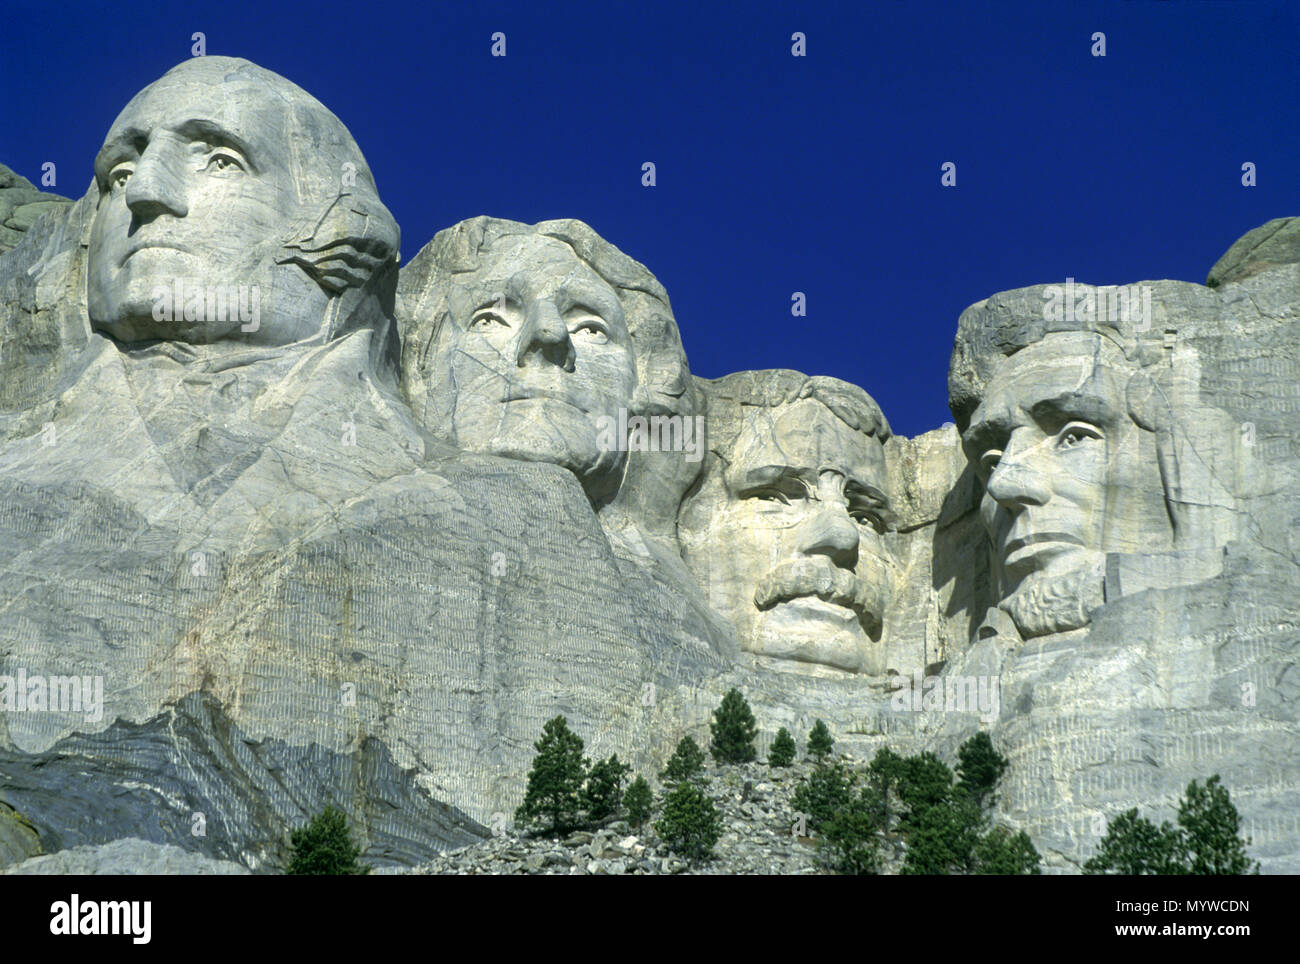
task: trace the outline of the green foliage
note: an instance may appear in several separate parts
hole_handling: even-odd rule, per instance
[[[624,795],[623,803],[630,826],[638,829],[650,816],[652,804],[652,796],[650,784],[639,774],[632,782]]]
[[[688,736],[681,739],[660,778],[664,783],[673,784],[692,779],[701,771],[704,761],[704,753],[692,738]]]
[[[806,746],[808,755],[820,761],[830,754],[833,748],[834,741],[826,725],[822,720],[818,718],[808,736]]]
[[[662,818],[653,825],[657,833],[674,852],[689,859],[703,859],[711,856],[712,849],[722,834],[722,818],[711,798],[696,784],[689,780],[683,780],[669,792],[664,801]]]
[[[1161,875],[1238,875],[1259,872],[1259,863],[1251,861],[1246,851],[1252,840],[1239,838],[1240,818],[1217,774],[1208,779],[1203,788],[1193,779],[1179,803],[1178,828],[1165,821],[1158,827],[1133,808],[1108,823],[1107,832],[1096,854],[1084,864],[1084,874]]]
[[[711,751],[715,761],[721,764],[737,764],[753,761],[757,756],[754,742],[757,732],[757,726],[750,707],[738,689],[732,687],[724,697],[720,706],[714,713],[710,727],[712,735]]]
[[[305,826],[291,832],[292,855],[286,873],[292,875],[356,875],[369,873],[370,868],[357,862],[361,852],[349,831],[345,814],[336,807],[328,806]]]
[[[962,744],[958,753],[959,762],[956,770],[962,790],[983,805],[1006,769],[1008,761],[996,751],[987,733],[982,731]]]
[[[1140,816],[1136,807],[1108,822],[1107,832],[1096,854],[1084,864],[1084,874],[1168,875],[1185,873],[1179,832],[1166,821],[1158,827],[1149,820]]]
[[[807,828],[812,832],[821,832],[839,809],[849,806],[853,798],[854,777],[841,762],[834,762],[827,766],[818,768],[796,788],[791,801],[796,811],[807,815]]]
[[[879,873],[882,823],[881,816],[883,810],[878,789],[869,785],[863,787],[860,793],[851,797],[847,805],[837,808],[829,818],[823,822],[818,846],[821,858],[826,865],[842,874],[863,875]]]
[[[905,845],[902,874],[1039,874],[1041,860],[1028,835],[991,825],[986,806],[1007,764],[986,736],[975,736],[959,749],[961,781],[956,780],[950,767],[929,751],[907,758],[881,747],[865,770],[865,782],[859,789],[857,776],[841,760],[819,767],[797,787],[791,801],[796,810],[808,815],[808,828],[818,834],[819,857],[826,866],[845,874],[879,873],[883,865],[882,844],[901,838]]]
[[[1215,278],[1208,278],[1206,282],[1206,287],[1213,289],[1219,287],[1220,283],[1221,283],[1219,279]]]
[[[564,833],[579,825],[579,814],[584,803],[582,791],[589,763],[582,757],[583,741],[568,729],[565,717],[560,715],[545,723],[542,737],[535,745],[537,753],[529,773],[524,801],[516,811],[516,822],[525,826],[536,826],[552,834]]]
[[[1196,875],[1241,875],[1259,871],[1259,865],[1249,858],[1245,848],[1253,841],[1248,837],[1243,841],[1239,836],[1240,818],[1227,789],[1220,784],[1220,778],[1217,774],[1210,777],[1203,788],[1194,779],[1189,785],[1179,807],[1178,822],[1181,828],[1187,854],[1187,872]]]
[[[588,820],[594,822],[600,821],[617,813],[623,799],[623,782],[631,767],[620,762],[614,754],[606,760],[595,763],[590,769],[582,795],[583,806],[587,813]]]
[[[1041,875],[1041,859],[1028,836],[1022,831],[1014,835],[1005,827],[994,827],[976,842],[974,849],[974,872],[983,875]]]
[[[951,792],[943,798],[932,803],[920,803],[910,806],[900,821],[907,847],[901,874],[951,874],[968,873],[975,870],[974,848],[980,839],[983,816],[977,804],[964,794]]]
[[[778,731],[769,751],[769,766],[773,768],[788,767],[793,763],[796,751],[796,745],[791,735],[786,728],[782,727]]]

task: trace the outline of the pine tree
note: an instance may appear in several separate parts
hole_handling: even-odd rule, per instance
[[[1210,777],[1202,789],[1194,779],[1189,785],[1179,807],[1178,822],[1182,830],[1187,856],[1187,872],[1196,875],[1240,875],[1259,872],[1259,863],[1251,861],[1245,849],[1253,841],[1248,837],[1243,841],[1239,836],[1240,818],[1227,789],[1220,784],[1220,778],[1217,774]]]
[[[959,762],[956,770],[962,790],[984,806],[989,796],[1008,765],[1008,761],[996,751],[987,733],[982,731],[966,741],[958,751]]]
[[[821,761],[832,752],[834,741],[826,725],[822,720],[818,719],[808,735],[806,749],[809,756]]]
[[[757,756],[754,742],[757,732],[755,720],[749,705],[737,688],[731,688],[724,697],[720,706],[714,713],[710,727],[712,735],[711,751],[715,761],[721,764],[738,764],[753,761]]]
[[[569,730],[565,717],[560,715],[545,723],[542,737],[535,745],[537,753],[528,776],[525,799],[516,812],[516,821],[522,825],[539,825],[544,817],[546,822],[542,829],[553,834],[566,832],[579,824],[578,816],[583,803],[581,792],[590,762],[582,758],[583,740]]]
[[[704,761],[704,754],[694,739],[688,736],[681,739],[660,778],[663,783],[673,784],[692,779],[701,771]]]
[[[1108,823],[1107,830],[1097,853],[1084,864],[1084,874],[1157,875],[1181,874],[1186,872],[1185,853],[1180,835],[1176,829],[1166,821],[1158,827],[1148,819],[1140,816],[1137,808],[1132,808]]]
[[[292,855],[286,874],[295,875],[355,875],[369,873],[370,868],[357,862],[362,850],[354,841],[348,827],[345,813],[332,805],[327,807],[304,827],[294,830],[291,835]]]
[[[655,830],[672,851],[690,859],[705,859],[711,855],[712,849],[722,834],[722,819],[712,799],[696,784],[689,780],[683,780],[664,799],[662,818],[654,824]]]
[[[1259,864],[1251,861],[1245,849],[1252,840],[1239,838],[1240,818],[1217,774],[1208,779],[1203,788],[1193,779],[1179,803],[1178,828],[1165,821],[1158,827],[1133,808],[1108,823],[1107,831],[1096,854],[1084,864],[1084,874],[1161,875],[1233,875],[1259,873]]]
[[[616,754],[605,760],[595,763],[589,771],[586,784],[582,793],[582,801],[589,821],[598,822],[614,814],[618,811],[623,799],[623,781],[632,768],[619,761]]]
[[[626,810],[629,825],[635,829],[640,827],[650,817],[652,802],[651,785],[639,774],[628,788],[624,796],[623,803]]]
[[[993,828],[976,843],[974,850],[975,873],[983,875],[1041,875],[1041,859],[1028,836],[1022,831],[1014,835],[1007,829],[999,826]]]
[[[773,768],[789,767],[794,760],[796,750],[796,745],[791,735],[786,728],[782,727],[778,731],[769,750],[769,766]]]
[[[864,786],[859,794],[852,797],[847,805],[841,806],[821,825],[821,835],[818,842],[819,856],[826,865],[841,874],[860,875],[875,874],[880,872],[881,808],[877,790],[871,786]]]
[[[810,832],[821,832],[838,810],[849,805],[853,797],[854,778],[842,763],[836,762],[828,766],[817,768],[797,787],[791,799],[796,812],[807,815],[807,827]]]

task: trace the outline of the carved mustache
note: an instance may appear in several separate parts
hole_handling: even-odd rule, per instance
[[[755,593],[754,601],[759,610],[766,610],[780,603],[799,598],[814,597],[830,603],[850,608],[861,617],[879,619],[882,599],[880,589],[872,585],[872,580],[837,566],[825,556],[813,556],[790,560],[780,564],[761,579]],[[872,570],[879,568],[884,576],[883,566],[873,565]]]

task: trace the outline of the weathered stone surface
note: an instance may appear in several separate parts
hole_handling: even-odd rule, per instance
[[[818,717],[859,760],[879,749],[952,751],[982,726],[1012,761],[1002,792],[1002,819],[1029,830],[1052,871],[1078,870],[1113,814],[1133,806],[1165,816],[1190,779],[1222,774],[1268,872],[1300,871],[1297,690],[1300,467],[1300,275],[1288,218],[1243,237],[1211,272],[1215,288],[1164,280],[1126,289],[1128,314],[1101,316],[1109,293],[1079,285],[1063,299],[1043,285],[992,295],[961,315],[948,383],[955,425],[899,439],[862,388],[782,370],[693,379],[668,297],[650,271],[580,222],[474,218],[442,232],[399,274],[398,229],[345,125],[303,90],[242,60],[189,60],[137,95],[110,129],[87,195],[36,220],[0,263],[0,803],[0,863],[88,844],[111,867],[161,845],[267,872],[284,862],[287,830],[329,802],[341,805],[361,832],[368,862],[391,869],[419,865],[510,823],[543,722],[562,712],[595,759],[615,753],[644,773],[658,772],[682,734],[707,742],[709,716],[732,685],[746,693],[760,724],[760,754],[783,725],[801,742]],[[560,855],[492,842],[508,867],[538,872],[680,872],[607,834]],[[728,812],[729,825],[768,818],[745,798]],[[778,870],[801,872],[801,854],[783,842]]]
[[[15,247],[24,235],[42,215],[57,212],[73,203],[70,199],[54,194],[41,191],[24,178],[0,163],[0,255]]]
[[[0,872],[15,875],[248,875],[251,871],[237,863],[215,859],[171,845],[159,844],[137,839],[122,839],[98,846],[79,846],[48,855],[35,857]]]

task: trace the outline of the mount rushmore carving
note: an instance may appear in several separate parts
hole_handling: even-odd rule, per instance
[[[283,826],[332,801],[353,815],[373,863],[408,864],[485,833],[519,802],[536,732],[563,712],[591,749],[655,770],[683,734],[698,735],[722,692],[739,685],[754,707],[764,739],[826,719],[844,750],[948,751],[983,726],[1010,758],[1000,817],[1030,833],[1051,869],[1075,872],[1098,844],[1106,817],[1133,806],[1168,812],[1189,779],[1222,773],[1267,872],[1300,872],[1297,477],[1300,400],[1300,268],[1294,219],[1271,222],[1234,244],[1203,285],[1166,280],[1118,288],[1045,284],[992,295],[961,314],[948,380],[954,424],[903,439],[863,387],[782,369],[695,378],[666,292],[649,270],[578,220],[525,223],[480,216],[442,230],[400,269],[398,228],[347,128],[307,92],[246,60],[202,56],[179,65],[135,96],[109,128],[85,196],[50,208],[0,260],[0,764],[0,800],[32,821],[46,850],[137,835],[262,868],[283,851]],[[20,707],[18,679],[102,679],[99,714],[59,699]],[[192,812],[207,814],[206,836],[187,832]]]

